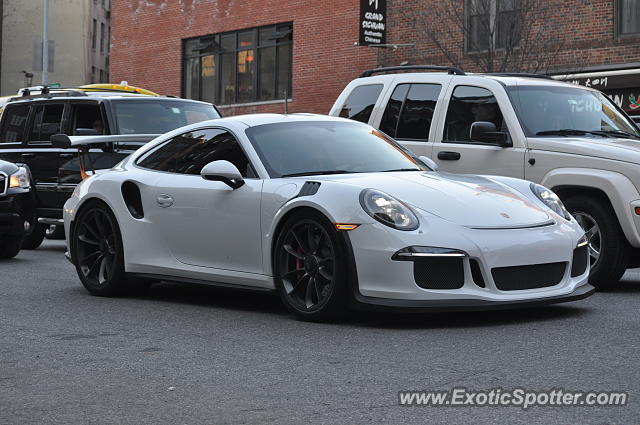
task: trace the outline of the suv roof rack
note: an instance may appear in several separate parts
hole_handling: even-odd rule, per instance
[[[25,90],[22,95],[14,96],[9,99],[9,102],[21,100],[43,98],[61,97],[68,96],[87,96],[87,93],[81,90],[75,89],[66,89],[48,88],[38,93],[32,94],[31,95],[29,90]],[[38,91],[37,89],[33,91]]]
[[[360,78],[368,77],[374,74],[379,73],[392,72],[397,71],[418,70],[445,71],[449,74],[458,75],[466,75],[464,71],[456,67],[443,66],[429,65],[407,65],[403,66],[383,67],[364,71],[360,76]]]
[[[500,72],[498,73],[484,73],[483,75],[495,76],[512,77],[523,77],[532,78],[545,79],[554,80],[551,76],[540,74],[529,73],[507,72]]]

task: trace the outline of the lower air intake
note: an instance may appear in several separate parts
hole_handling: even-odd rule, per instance
[[[414,280],[419,287],[426,289],[457,289],[462,287],[464,283],[464,271],[462,258],[447,258],[439,257],[429,258],[427,257],[414,261]]]
[[[559,284],[562,280],[567,266],[566,262],[506,267],[492,268],[492,276],[496,286],[500,290],[504,291],[521,290],[540,288],[553,286]]]

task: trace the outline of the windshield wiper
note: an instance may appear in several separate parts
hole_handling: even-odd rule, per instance
[[[571,129],[557,129],[559,130],[554,130],[540,131],[536,133],[537,136],[552,135],[570,136],[573,135],[583,135],[592,133],[593,132],[583,130]]]
[[[356,171],[338,170],[326,170],[322,171],[314,171],[304,172],[285,174],[281,175],[281,177],[294,177],[303,176],[322,175],[339,174],[343,174],[356,173]]]
[[[381,171],[384,172],[394,172],[413,171],[423,171],[423,170],[416,168],[401,168],[397,169],[393,169]]]
[[[602,130],[598,131],[594,131],[591,133],[622,138],[627,138],[640,139],[640,136],[620,130]]]

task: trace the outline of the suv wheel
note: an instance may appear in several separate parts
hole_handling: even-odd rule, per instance
[[[618,222],[614,211],[608,203],[592,198],[584,196],[576,196],[565,199],[565,206],[584,230],[589,240],[590,270],[589,282],[598,289],[609,288],[618,282],[624,273],[628,265],[630,252],[628,243]]]
[[[32,227],[32,231],[24,237],[22,247],[24,249],[29,249],[29,250],[38,248],[42,243],[45,237],[46,231],[48,227],[46,224],[37,223]]]
[[[3,240],[0,240],[0,259],[7,259],[15,257],[19,252],[21,248],[22,243],[22,239],[13,237],[11,238],[7,238]]]

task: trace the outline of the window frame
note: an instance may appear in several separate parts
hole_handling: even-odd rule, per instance
[[[434,119],[436,115],[436,110],[438,107],[438,103],[443,92],[446,88],[442,83],[434,82],[398,82],[393,88],[389,96],[382,112],[381,120],[383,119],[392,96],[399,87],[404,85],[408,86],[399,109],[398,116],[393,135],[389,135],[392,139],[406,141],[425,142],[423,143],[429,142],[431,133],[434,125]],[[438,86],[439,90],[438,95],[434,101],[435,103],[434,109],[429,126],[426,138],[417,138],[399,137],[397,136],[406,102],[408,96],[411,90],[414,85],[421,85]]]
[[[289,21],[262,26],[242,29],[182,39],[181,64],[181,96],[187,98],[187,89],[191,81],[187,73],[187,62],[197,58],[199,70],[198,75],[197,96],[191,95],[190,99],[203,101],[202,82],[202,58],[208,56],[214,56],[216,71],[214,79],[214,90],[212,103],[223,106],[240,105],[255,103],[284,101],[292,98],[293,62],[293,22]],[[251,99],[242,101],[238,100],[239,89],[238,54],[244,51],[253,51],[253,67]],[[275,48],[275,57],[273,69],[275,90],[274,98],[268,99],[261,99],[261,71],[260,67],[262,51],[271,48]],[[234,82],[233,101],[222,103],[222,59],[225,55],[233,57]],[[285,96],[280,98],[278,91],[281,76],[279,74],[280,46],[289,46],[289,58]],[[261,30],[272,28],[276,32],[283,26],[290,27],[281,38],[290,36],[289,40],[283,41],[275,40],[269,43],[262,43],[259,36]],[[210,40],[217,45],[214,51],[201,51],[197,54],[187,52],[187,44],[193,42],[201,42]],[[243,47],[239,45],[239,34],[250,32],[254,41],[251,46]],[[233,36],[235,47],[231,49],[222,48],[221,39],[226,36]]]
[[[28,146],[39,147],[37,146],[45,147],[52,146],[52,142],[49,140],[30,140],[35,122],[37,110],[40,107],[47,108],[47,106],[60,105],[63,107],[60,124],[59,133],[68,134],[68,128],[69,105],[68,101],[56,101],[54,102],[37,102],[30,105],[29,119],[25,131],[25,145]]]
[[[640,26],[637,32],[629,33],[624,33],[622,30],[622,21],[621,17],[624,10],[622,6],[622,0],[614,0],[614,30],[616,39],[639,38],[640,36]]]
[[[470,47],[470,18],[477,15],[471,15],[471,3],[475,0],[464,0],[464,28],[467,28],[464,32],[464,52],[467,54],[481,54],[489,52],[490,50],[497,51],[502,51],[506,50],[506,47],[498,47],[498,29],[496,26],[498,21],[498,17],[501,12],[499,9],[499,0],[487,0],[489,3],[489,31],[494,30],[489,41],[489,48],[484,50],[478,49],[476,50]],[[513,10],[517,15],[519,8],[519,0],[514,0],[515,4],[515,8]],[[513,50],[520,48],[520,39],[516,45],[512,46]],[[616,0],[617,4],[620,0]]]
[[[204,127],[181,133],[161,142],[150,149],[144,152],[136,158],[134,159],[133,164],[136,168],[147,171],[167,174],[172,175],[176,175],[196,177],[202,179],[200,174],[175,173],[175,172],[153,169],[142,166],[138,164],[150,155],[168,144],[176,138],[184,135],[185,134],[192,133],[198,131],[215,130],[219,130],[227,132],[233,136],[240,148],[253,172],[256,177],[243,177],[243,180],[261,180],[261,178],[251,159],[236,133],[228,128],[213,126],[209,127]]]

